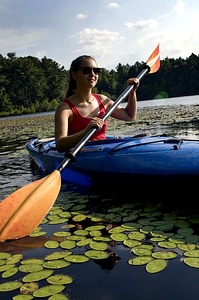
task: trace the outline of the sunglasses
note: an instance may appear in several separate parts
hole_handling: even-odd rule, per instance
[[[82,68],[81,69],[83,74],[87,75],[91,73],[91,71],[93,71],[95,75],[99,75],[99,74],[101,70],[101,68],[95,67],[94,68],[88,67],[84,67]]]

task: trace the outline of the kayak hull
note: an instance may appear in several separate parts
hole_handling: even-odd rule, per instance
[[[97,186],[102,187],[113,185],[113,186],[132,185],[142,182],[150,186],[154,183],[164,183],[164,185],[170,184],[175,185],[183,181],[190,182],[194,184],[194,180],[198,180],[199,176],[199,140],[181,139],[175,137],[163,135],[157,136],[140,136],[119,138],[115,137],[109,137],[105,140],[101,141],[87,142],[75,157],[75,161],[71,161],[61,173],[62,183],[71,182],[80,185]],[[56,151],[55,140],[46,141],[41,139],[34,139],[27,143],[26,147],[30,156],[44,175],[54,171],[69,153],[60,153]]]

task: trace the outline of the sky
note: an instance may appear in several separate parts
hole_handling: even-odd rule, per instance
[[[141,0],[137,1],[133,0],[118,0],[111,2],[111,0],[0,0],[0,54],[7,58],[7,53],[11,53],[15,52],[17,57],[33,56],[42,59],[44,56],[57,62],[60,66],[64,66],[68,70],[72,61],[79,56],[85,54],[93,56],[96,60],[99,66],[108,70],[115,69],[119,63],[133,65],[137,62],[146,62],[149,57],[158,44],[160,48],[160,59],[171,58],[176,59],[180,57],[186,59],[193,53],[199,56],[199,28],[198,24],[199,0]]]

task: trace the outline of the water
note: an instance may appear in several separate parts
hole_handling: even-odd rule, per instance
[[[178,299],[184,300],[198,298],[198,287],[199,273],[198,268],[189,267],[183,263],[184,256],[182,251],[178,248],[178,256],[174,259],[168,259],[167,268],[161,272],[153,274],[147,273],[144,266],[132,266],[127,263],[134,256],[129,248],[119,242],[109,244],[109,249],[117,254],[117,259],[104,263],[99,261],[89,260],[89,262],[78,264],[72,264],[68,267],[58,270],[54,273],[71,275],[74,279],[73,284],[67,285],[63,293],[68,295],[70,300],[129,300],[133,299],[140,300],[150,299],[157,300]],[[194,217],[198,218],[198,209],[194,203],[195,195],[190,192],[184,195],[184,199],[178,199],[178,193],[168,192],[168,203],[161,203],[163,192],[154,184],[148,192],[146,198],[141,197],[144,187],[133,186],[133,182],[127,194],[123,190],[121,195],[107,194],[91,194],[73,185],[62,187],[55,205],[62,207],[70,202],[75,204],[74,208],[85,202],[90,211],[109,215],[111,208],[122,209],[130,204],[134,204],[139,218],[131,222],[137,222],[144,218],[150,221],[149,226],[157,217],[161,221],[176,218],[176,223],[186,221],[189,227],[194,229],[194,235],[198,237],[199,231],[198,224],[193,222]],[[0,124],[5,120],[15,119],[15,125],[3,129],[0,139],[0,200],[4,198],[15,190],[39,178],[39,174],[32,169],[29,158],[24,146],[30,135],[40,135],[51,136],[53,129],[49,123],[45,124],[46,132],[39,128],[39,121],[36,127],[30,119],[30,124],[24,127],[20,121],[25,116],[10,118],[0,118]],[[44,258],[47,254],[57,251],[61,251],[60,247],[56,249],[48,249],[43,246],[45,241],[52,237],[55,231],[60,231],[63,224],[59,225],[43,224],[42,228],[48,233],[44,236],[33,238],[26,238],[15,241],[0,243],[0,252],[17,253],[23,253],[24,258]],[[156,107],[182,105],[199,105],[199,96],[185,97],[138,102],[138,107]],[[175,124],[153,125],[148,127],[149,132],[155,133],[174,130],[179,135],[198,135],[198,129],[193,122],[187,122],[185,126],[180,126],[176,129]],[[125,132],[134,131],[134,127],[130,124],[118,126],[113,125],[109,131]],[[20,281],[24,274],[20,272],[15,275],[5,279],[0,278],[0,283],[11,281]],[[19,294],[19,290],[5,293],[0,292],[0,299],[11,300],[13,296]],[[72,248],[73,253],[83,254],[89,246]],[[121,210],[119,217],[131,211],[131,208]],[[167,252],[167,248],[161,248],[154,242],[156,250]],[[176,224],[169,232],[177,232],[178,228]],[[42,116],[37,114],[33,116],[27,116],[25,118]],[[196,243],[192,242],[198,249],[199,239]],[[40,286],[46,285],[45,281],[41,281]],[[16,126],[20,127],[19,133]],[[146,214],[153,207],[150,213]],[[44,118],[41,119],[46,122]]]

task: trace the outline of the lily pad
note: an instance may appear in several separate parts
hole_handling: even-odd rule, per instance
[[[32,283],[27,283],[23,284],[20,288],[20,293],[24,295],[31,294],[32,296],[33,292],[34,292],[39,288],[38,284],[34,282],[30,282]]]
[[[78,214],[76,215],[71,219],[75,222],[81,222],[85,220],[86,220],[87,216],[82,214]]]
[[[129,260],[128,263],[131,265],[143,265],[148,263],[153,260],[153,257],[151,256],[139,256],[135,257]]]
[[[135,231],[134,232],[130,232],[128,235],[128,237],[129,239],[138,240],[140,241],[145,238],[145,234],[141,232]]]
[[[26,273],[34,272],[43,270],[43,266],[40,264],[23,264],[25,265],[20,265],[19,268],[20,271]]]
[[[58,248],[60,244],[59,243],[58,241],[48,241],[44,243],[44,246],[47,248],[54,249]]]
[[[104,242],[91,241],[90,244],[89,244],[92,249],[97,250],[103,250],[101,251],[107,250],[108,246],[108,244]]]
[[[6,271],[2,273],[2,278],[6,278],[10,277],[14,275],[18,272],[18,268],[16,267],[12,267],[14,268],[9,269]]]
[[[115,241],[122,242],[125,240],[129,239],[128,238],[127,234],[123,233],[114,233],[110,235],[111,239]]]
[[[68,249],[68,250],[76,247],[76,241],[72,240],[66,240],[60,243],[60,247],[64,249]]]
[[[78,263],[83,263],[88,261],[89,259],[88,257],[82,254],[74,254],[70,255],[64,258],[67,262]]]
[[[167,264],[166,260],[162,259],[155,259],[151,261],[146,265],[146,271],[149,273],[156,273],[161,271],[165,269],[167,265]]]
[[[69,300],[69,299],[66,295],[62,294],[58,293],[60,294],[56,294],[49,297],[48,300]]]
[[[69,262],[64,259],[58,259],[56,260],[51,260],[44,263],[43,266],[44,268],[53,269],[58,269],[67,267],[71,264]]]
[[[42,298],[47,297],[48,297],[52,295],[56,294],[64,290],[65,288],[65,286],[63,285],[47,285],[49,286],[45,286],[40,288],[36,291],[33,294],[34,297],[40,297],[38,298],[44,297]]]
[[[32,295],[17,295],[13,297],[12,300],[30,300],[34,298]]]
[[[199,249],[195,249],[197,250],[193,250],[185,251],[184,254],[185,256],[190,257],[195,257],[195,258],[199,257]]]
[[[12,281],[10,282],[1,283],[0,286],[0,292],[6,292],[15,290],[21,287],[22,285],[22,283],[20,282],[14,281]]]
[[[154,253],[151,255],[155,258],[166,259],[171,259],[177,257],[178,254],[176,252],[172,251],[158,251]]]
[[[60,274],[56,274],[54,275],[53,275],[47,278],[47,282],[51,284],[55,284],[59,285],[60,284],[69,284],[73,282],[73,278],[71,276]]]
[[[70,251],[56,251],[58,252],[54,252],[50,254],[45,257],[45,260],[54,260],[61,259],[67,256],[72,254],[72,252]]]
[[[89,257],[89,258],[96,259],[104,259],[108,258],[108,253],[103,251],[97,250],[89,250],[85,252],[85,255]]]
[[[188,257],[184,258],[184,263],[189,266],[191,267],[198,268],[199,268],[199,257]]]
[[[22,281],[26,283],[27,282],[36,282],[44,279],[52,275],[54,271],[52,270],[40,270],[42,271],[33,272],[28,274],[22,278]]]

